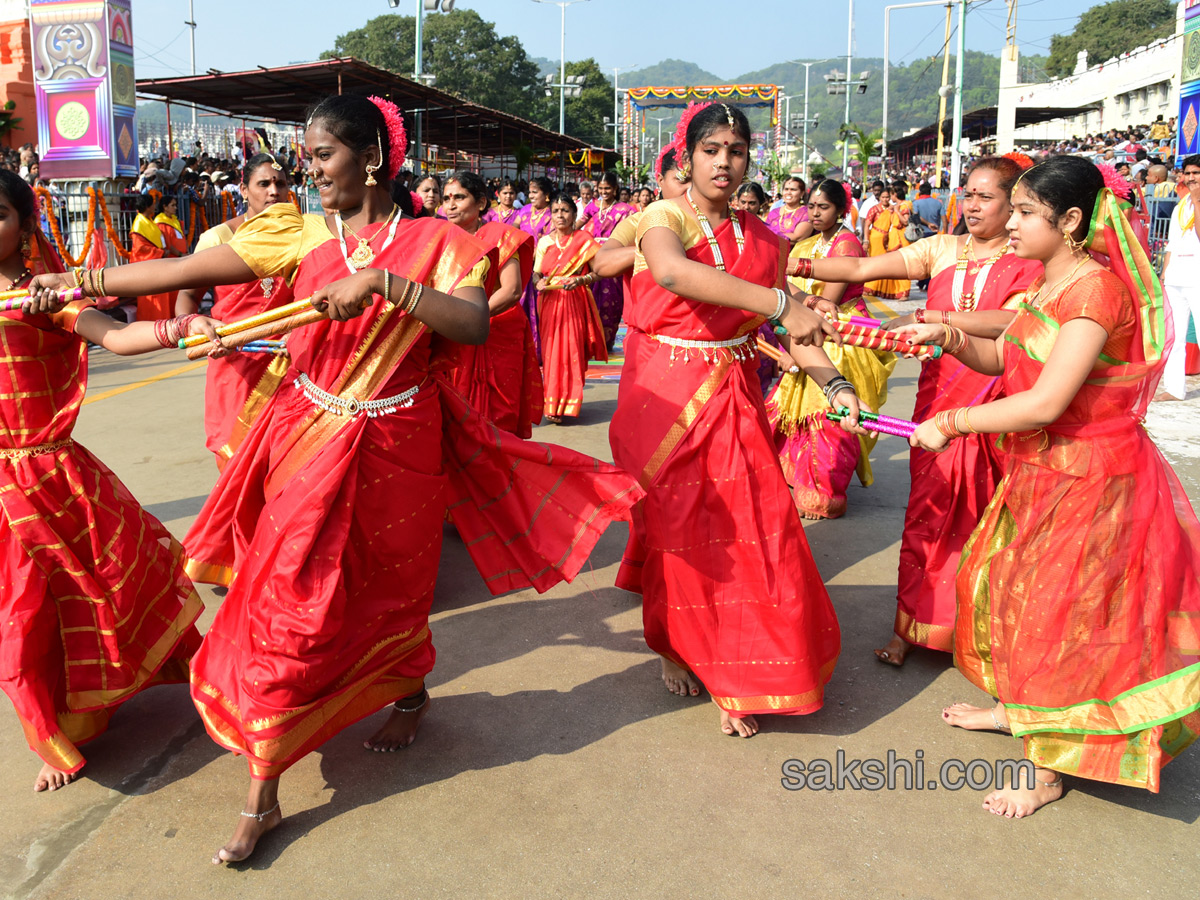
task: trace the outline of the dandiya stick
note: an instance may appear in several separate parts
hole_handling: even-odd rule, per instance
[[[315,309],[309,308],[283,319],[273,321],[242,330],[227,336],[222,335],[222,343],[226,348],[237,349],[244,345],[267,339],[275,335],[287,333],[298,328],[326,319],[326,313]],[[194,360],[206,357],[215,345],[205,339],[204,342],[187,348],[187,357]]]
[[[850,315],[848,321],[849,324],[855,325],[868,328],[880,328],[883,323],[877,320],[865,317],[854,315]]]
[[[876,422],[904,431],[906,435],[913,433],[917,426],[915,422],[868,411],[860,411],[859,418]],[[843,406],[838,408],[837,413],[844,416],[850,413],[848,407]]]
[[[216,330],[221,338],[241,333],[259,326],[279,322],[297,314],[312,310],[312,302],[310,297],[251,316],[244,319],[223,325]],[[194,335],[180,340],[179,345],[180,349],[193,348],[209,342],[204,335]],[[257,333],[260,338],[284,332],[280,327]],[[317,318],[308,320],[305,324],[325,317],[325,313],[320,313]]]
[[[845,342],[853,346],[903,353],[913,353],[919,359],[936,359],[942,355],[942,348],[935,345],[915,344],[905,336],[876,328],[869,328],[840,321],[833,324]]]
[[[32,297],[30,292],[27,288],[0,292],[0,311],[10,311],[19,309]],[[83,299],[82,288],[73,288],[59,292],[60,298],[65,304]]]
[[[894,425],[870,419],[869,414],[865,412],[860,412],[860,424],[867,430],[908,439],[913,432]],[[825,415],[830,421],[839,422],[845,417],[841,414],[830,412]]]

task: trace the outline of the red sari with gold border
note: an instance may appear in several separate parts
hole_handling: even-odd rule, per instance
[[[577,417],[581,410],[585,377],[589,359],[608,361],[604,328],[590,289],[586,284],[570,289],[551,288],[540,292],[537,316],[541,333],[540,345],[543,363],[544,399],[544,415],[559,417]],[[540,247],[541,256],[535,267],[544,277],[558,281],[589,274],[588,263],[600,247],[585,231],[574,231],[564,248],[559,246],[554,232],[543,238]]]
[[[895,633],[914,644],[948,652],[952,650],[957,603],[955,580],[964,544],[974,530],[1002,475],[1002,457],[994,435],[970,435],[953,441],[945,451],[936,454],[916,447],[909,449],[910,491],[900,548]],[[989,402],[1002,396],[1002,379],[978,373],[948,355],[922,363],[912,419],[919,422],[933,417],[938,411]],[[913,281],[930,276],[927,308],[953,314],[957,310],[953,300],[958,243],[956,236],[942,235],[926,238],[900,251]],[[1042,268],[1040,262],[1021,259],[1009,250],[987,272],[968,266],[963,275],[963,294],[974,293],[977,311],[1012,308]],[[986,277],[981,288],[977,283],[980,276]]]
[[[188,661],[201,640],[194,624],[203,606],[183,569],[182,548],[156,519],[144,511],[112,471],[71,438],[87,385],[87,343],[73,332],[77,315],[89,304],[73,303],[55,315],[28,315],[19,311],[0,313],[0,685],[13,703],[31,749],[47,763],[63,772],[77,772],[85,761],[77,746],[103,733],[114,710],[140,690],[153,684],[188,681]]]
[[[455,347],[456,360],[450,374],[451,383],[478,412],[502,430],[523,438],[531,437],[532,426],[541,422],[544,401],[542,377],[529,321],[519,301],[491,319],[488,340],[482,345],[459,345]],[[517,228],[496,222],[481,225],[475,235],[489,250],[490,269],[484,288],[489,297],[499,286],[499,273],[504,264],[514,257],[518,259],[522,295],[532,274],[534,241],[531,235]]]
[[[840,629],[780,468],[758,382],[756,353],[709,352],[710,361],[656,340],[656,336],[720,342],[746,336],[751,340],[764,317],[680,297],[658,286],[639,255],[633,279],[633,304],[625,311],[628,330],[618,404],[609,431],[615,462],[637,476],[648,496],[638,508],[617,586],[642,593],[646,641],[653,651],[695,672],[720,707],[736,717],[759,713],[805,714],[819,709],[840,650]],[[729,219],[715,233],[730,274],[764,287],[783,284],[785,243],[756,218],[737,212],[745,233],[744,251],[738,251]],[[679,235],[689,259],[713,266],[714,255],[693,221],[669,200],[648,206],[638,227],[638,242],[649,228],[669,227]]]
[[[1006,334],[1004,388],[1009,395],[1034,387],[1064,323],[1083,316],[1102,325],[1110,336],[1090,375],[1062,415],[1044,430],[1004,435],[1004,476],[964,552],[957,583],[961,606],[955,634],[955,663],[973,683],[1003,701],[1014,734],[1023,738],[1025,755],[1039,766],[1087,778],[1159,790],[1161,768],[1196,739],[1200,724],[1200,526],[1177,479],[1140,422],[1161,372],[1165,327],[1161,306],[1132,300],[1124,284],[1108,270],[1086,274],[1038,309],[1023,304]]]
[[[252,778],[272,778],[351,723],[419,690],[435,659],[428,623],[447,507],[489,588],[495,593],[533,585],[538,591],[576,575],[608,522],[627,517],[640,492],[632,480],[612,466],[564,449],[525,442],[500,431],[473,411],[458,394],[431,376],[431,332],[418,321],[378,298],[363,316],[342,324],[324,320],[289,335],[293,367],[221,477],[186,540],[191,566],[198,578],[232,584],[193,664],[192,695],[213,740],[248,758]],[[294,285],[297,297],[349,274],[345,258],[320,217],[308,217],[301,242],[298,212],[279,203],[243,225],[231,244],[259,275],[280,270],[286,252],[301,253]],[[485,247],[442,219],[401,221],[393,243],[377,250],[376,265],[446,292],[478,275]],[[334,415],[313,404],[296,386],[302,372],[321,390],[365,401],[419,388],[412,404],[375,418]]]
[[[206,447],[215,454],[218,469],[222,469],[237,450],[253,422],[281,383],[289,361],[288,356],[251,353],[233,353],[225,357],[209,361],[206,374],[205,403]],[[291,287],[284,278],[267,277],[236,285],[214,287],[215,301],[210,314],[213,318],[226,322],[233,322],[291,302],[294,298]],[[197,244],[196,252],[227,242],[234,232],[222,225],[203,233]]]

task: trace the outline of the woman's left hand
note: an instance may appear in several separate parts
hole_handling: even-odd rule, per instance
[[[562,282],[562,289],[567,290],[572,290],[584,283],[583,278],[578,276],[569,278]]]
[[[927,323],[911,323],[892,329],[898,334],[906,336],[912,344],[933,345],[942,346],[946,335],[946,330],[944,326]],[[916,357],[914,352],[905,352],[903,357],[908,358]]]
[[[950,439],[935,427],[933,420],[927,420],[920,423],[909,440],[910,445],[934,452],[941,452],[948,447]]]
[[[357,317],[374,302],[374,283],[376,272],[372,269],[366,269],[333,282],[317,290],[312,297],[313,308],[326,312],[332,321],[347,321]]]
[[[854,392],[847,389],[843,389],[834,395],[834,405],[835,409],[843,406],[849,408],[849,413],[840,422],[842,429],[850,433],[858,435],[869,435],[873,433],[863,427],[859,420],[860,411],[874,412],[866,404],[862,403]]]

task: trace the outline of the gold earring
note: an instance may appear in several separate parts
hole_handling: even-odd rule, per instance
[[[20,251],[23,259],[30,259],[32,255],[31,239],[29,234],[25,234],[22,238],[20,244]]]
[[[374,176],[374,174],[380,167],[376,165],[368,164],[366,166],[366,173],[365,186],[372,187],[377,185],[377,181]]]
[[[675,169],[675,179],[681,184],[687,184],[690,178],[690,164],[684,164]]]
[[[1073,254],[1078,254],[1086,249],[1086,241],[1073,238],[1069,231],[1065,230],[1063,232],[1064,241],[1070,249]]]

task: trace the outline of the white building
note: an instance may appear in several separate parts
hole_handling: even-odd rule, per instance
[[[1150,124],[1161,114],[1166,121],[1178,113],[1182,51],[1182,3],[1175,32],[1172,36],[1102,63],[1089,66],[1086,52],[1080,52],[1075,72],[1066,77],[1039,84],[1018,83],[1019,47],[1010,47],[1002,51],[996,143],[996,153],[1011,152],[1017,144],[1064,140],[1110,130]],[[1089,107],[1078,115],[1015,128],[1016,109]]]

